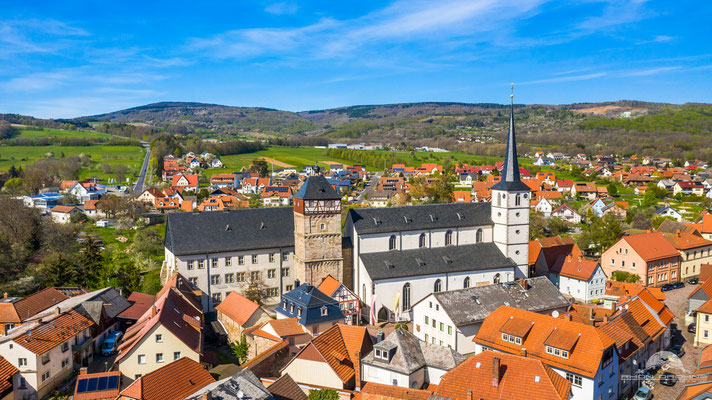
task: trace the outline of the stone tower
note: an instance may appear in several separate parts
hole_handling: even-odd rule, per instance
[[[342,235],[341,228],[341,205],[340,196],[322,175],[310,176],[297,193],[293,200],[295,245],[294,258],[295,278],[301,282],[317,286],[329,274],[339,281],[343,281]]]
[[[509,257],[517,266],[515,273],[516,278],[529,277],[528,264],[529,223],[530,188],[521,181],[516,148],[513,102],[510,106],[510,114],[509,129],[504,164],[501,174],[501,180],[492,187],[491,216],[494,224],[493,233],[494,242],[505,256]]]

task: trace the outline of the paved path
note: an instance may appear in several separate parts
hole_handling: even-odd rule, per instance
[[[149,143],[145,142],[142,142],[142,146],[146,149],[146,153],[140,174],[136,183],[133,189],[133,194],[137,195],[141,194],[144,190],[144,186],[148,167],[151,153]]]
[[[362,192],[357,197],[354,202],[358,204],[359,203],[363,202],[367,193],[376,188],[380,180],[380,178],[383,173],[381,172],[376,172],[371,178],[368,184]]]

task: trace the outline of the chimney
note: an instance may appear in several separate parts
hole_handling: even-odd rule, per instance
[[[609,317],[608,315],[604,315],[603,322],[605,323],[609,322]]]
[[[467,400],[474,400],[473,394],[472,390],[468,390],[467,393]]]
[[[676,231],[676,236],[679,237],[681,236],[681,231],[682,230],[678,229]]]
[[[574,259],[573,258],[572,254],[569,254],[567,257],[567,261],[570,262]]]
[[[151,316],[154,317],[157,315],[157,309],[155,305],[153,305],[151,309]]]
[[[298,279],[296,279],[294,283],[294,288],[296,288],[300,286],[300,280]]]
[[[581,255],[578,256],[578,260],[579,262],[583,261],[583,256]]]
[[[528,290],[529,288],[528,282],[527,279],[520,279],[519,281],[520,285],[524,290]]]
[[[646,233],[652,233],[652,230],[648,229],[647,231],[646,229]]]
[[[212,396],[210,392],[211,391],[208,391],[202,394],[202,400],[212,400]]]
[[[376,343],[380,343],[381,342],[385,339],[385,335],[384,331],[379,331],[377,334],[377,339]]]
[[[594,308],[592,307],[588,310],[590,311],[589,314],[589,318],[592,322],[594,319],[595,315]]]
[[[572,321],[572,315],[569,313],[568,313],[564,315],[565,319],[565,320],[570,321]]]
[[[62,312],[61,311],[60,307],[56,307],[54,311],[55,316],[56,315],[58,315]]]
[[[498,387],[500,378],[500,358],[498,357],[494,357],[493,360],[493,367],[492,374],[493,372],[492,381],[492,387]]]
[[[521,351],[521,356],[523,357],[527,357],[527,350],[526,348],[522,348]]]
[[[89,372],[88,371],[87,367],[84,367],[80,368],[79,374],[81,375],[85,375]]]
[[[616,309],[616,304],[615,302],[611,302],[610,307],[611,311],[615,311]]]
[[[4,292],[3,297],[3,298],[7,299],[9,296],[7,292]]]

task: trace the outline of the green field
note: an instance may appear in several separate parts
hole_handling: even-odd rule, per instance
[[[0,146],[0,170],[7,171],[12,164],[17,167],[27,165],[45,157],[47,153],[53,153],[55,158],[59,158],[84,154],[90,156],[93,162],[91,166],[82,169],[79,179],[97,178],[101,180],[114,175],[104,173],[103,165],[108,164],[113,166],[123,164],[129,167],[128,175],[134,172],[138,173],[145,154],[145,149],[134,146],[93,146]]]
[[[103,138],[108,138],[109,135],[97,132],[77,131],[72,131],[56,129],[50,129],[38,130],[30,128],[19,129],[19,134],[12,138],[24,138],[33,139],[54,137],[77,138],[94,138],[98,137]]]

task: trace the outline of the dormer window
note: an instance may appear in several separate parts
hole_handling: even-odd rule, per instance
[[[303,316],[302,315],[302,309],[300,306],[297,311],[298,318],[299,317]]]
[[[374,350],[375,358],[378,359],[385,361],[389,361],[389,353],[387,350],[375,348],[377,349]]]
[[[294,313],[294,309],[295,307],[293,302],[290,306],[290,313],[292,314]]]
[[[522,338],[512,335],[506,333],[502,333],[502,340],[506,342],[515,343],[513,344],[521,345],[522,341]]]
[[[551,354],[561,358],[568,359],[569,357],[569,353],[568,351],[559,349],[552,346],[546,346],[546,352],[547,354]]]
[[[327,316],[328,312],[327,308],[326,306],[322,306],[320,310],[321,314],[321,316]]]
[[[286,310],[287,310],[287,301],[285,301],[287,300],[283,301],[283,309]]]

